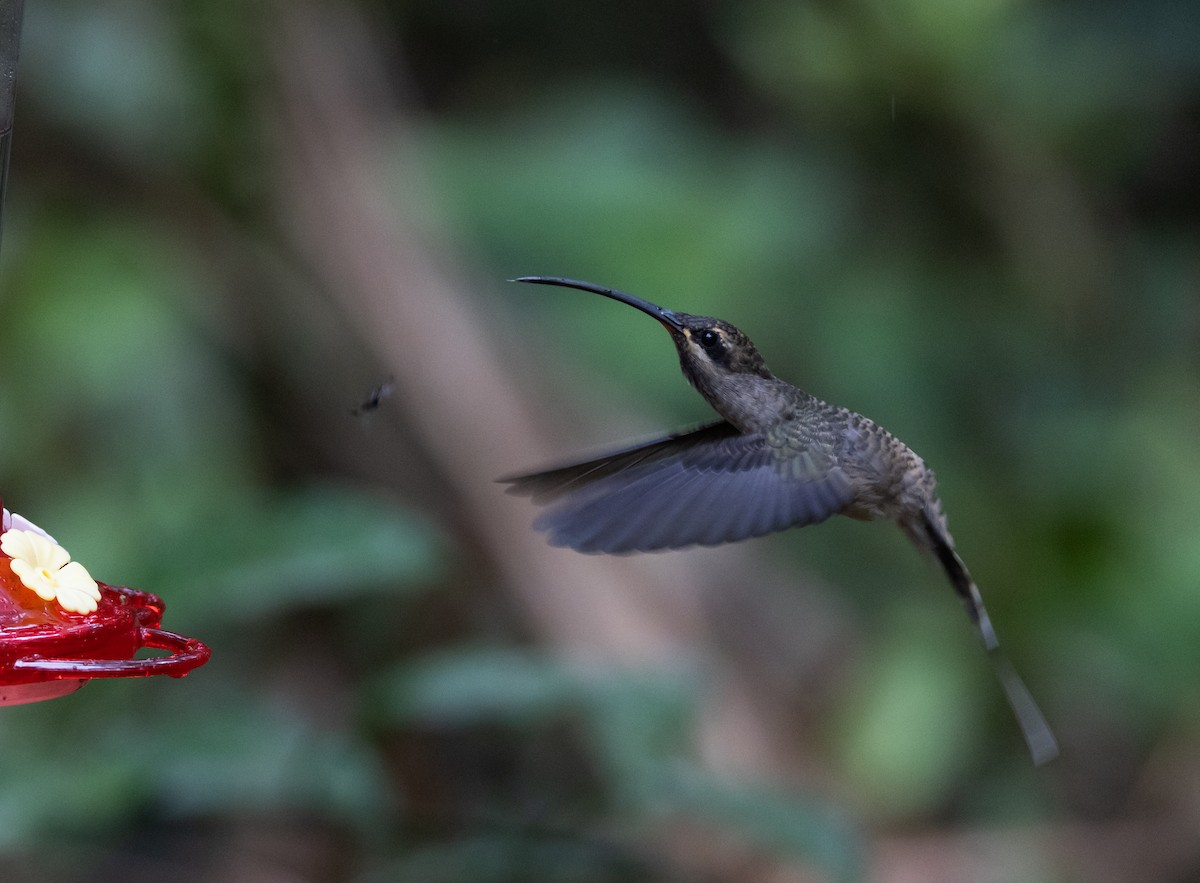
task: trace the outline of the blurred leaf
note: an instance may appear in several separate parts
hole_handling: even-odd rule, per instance
[[[156,165],[179,159],[200,144],[206,113],[205,91],[188,66],[177,18],[157,5],[124,1],[97,6],[85,3],[30,4],[25,15],[20,68],[21,78],[38,98],[47,102],[44,112],[136,166]]]
[[[978,749],[981,732],[973,724],[986,701],[981,689],[1001,689],[986,680],[987,662],[977,649],[977,671],[971,671],[968,641],[946,640],[943,629],[961,625],[961,635],[967,636],[966,623],[943,621],[946,617],[913,612],[901,627],[892,627],[893,638],[871,651],[870,668],[863,672],[858,693],[854,698],[841,747],[847,773],[878,812],[903,815],[930,809],[938,800],[943,799]],[[1012,739],[1020,741],[1014,725]]]
[[[156,764],[158,799],[175,813],[187,816],[285,810],[318,814],[347,822],[364,831],[375,831],[398,811],[392,791],[387,787],[378,756],[351,731],[307,718],[279,705],[265,705],[251,694],[239,696],[226,684],[219,702],[202,701],[194,690],[173,720],[162,717],[139,733],[139,739],[186,746],[186,752],[163,750]]]
[[[242,448],[247,415],[232,392],[232,377],[197,323],[203,311],[186,305],[202,292],[203,278],[196,276],[196,266],[178,254],[177,241],[146,223],[130,222],[102,215],[84,219],[47,213],[35,237],[17,258],[17,285],[7,304],[8,320],[2,328],[6,420],[0,426],[0,456],[41,464],[46,475],[38,485],[75,484],[80,467],[119,473],[128,483],[130,472],[205,457],[212,469],[224,467],[232,478],[245,455]]]
[[[10,744],[24,746],[0,761],[0,776],[7,784],[0,792],[1,843],[9,845],[117,825],[153,805],[172,818],[292,810],[331,817],[369,832],[396,809],[382,782],[375,755],[344,729],[307,719],[278,705],[270,704],[203,670],[182,682],[170,680],[95,681],[67,699],[5,711],[0,720],[0,734]]]
[[[867,851],[860,828],[847,813],[830,804],[761,785],[727,781],[694,765],[677,763],[661,767],[654,778],[658,814],[684,813],[739,833],[749,841],[773,855],[798,858],[816,866],[832,881],[847,883],[866,879]]]
[[[663,716],[676,719],[690,698],[683,679],[664,672],[613,668],[589,668],[542,652],[515,648],[462,646],[413,661],[406,661],[377,680],[376,697],[379,710],[390,721],[444,725],[461,725],[491,720],[519,724],[567,711],[586,711],[595,717],[606,742],[636,742],[635,756],[655,747],[647,744],[647,733],[659,732]]]
[[[590,692],[586,679],[564,661],[542,654],[510,648],[462,647],[403,664],[380,677],[375,688],[375,708],[384,719],[399,723],[418,723],[439,726],[458,726],[485,721],[516,723],[528,722],[578,706]]]
[[[617,800],[627,809],[640,813],[659,805],[659,770],[686,755],[687,736],[695,719],[696,705],[701,696],[697,672],[684,669],[677,671],[647,672],[635,677],[612,681],[594,695],[589,718],[591,738]]]
[[[511,116],[487,125],[429,127],[423,144],[443,202],[459,225],[466,225],[512,274],[553,272],[598,279],[626,288],[640,288],[648,298],[689,300],[672,306],[700,311],[716,296],[745,289],[765,265],[774,265],[784,252],[794,260],[822,254],[849,224],[853,184],[837,157],[810,147],[802,163],[774,143],[730,139],[684,103],[652,89],[614,83],[546,94],[520,117]]]
[[[518,727],[554,714],[582,711],[592,741],[616,791],[620,809],[636,818],[657,818],[679,813],[739,830],[750,841],[773,854],[792,855],[814,862],[838,881],[859,879],[864,861],[859,834],[846,820],[826,806],[752,787],[727,783],[682,759],[695,697],[693,680],[681,674],[588,671],[536,654],[513,649],[478,649],[452,652],[399,667],[380,681],[376,706],[386,719],[400,722],[454,727],[496,720]],[[415,860],[422,868],[434,855],[478,879],[508,879],[511,843],[499,838],[441,847]]]
[[[6,720],[0,728],[8,745],[23,749],[6,752],[0,763],[0,777],[6,784],[0,791],[0,848],[11,848],[39,838],[110,825],[133,810],[142,797],[137,786],[140,776],[134,759],[109,758],[109,762],[98,762],[95,753],[89,750],[96,734],[82,735],[43,726],[39,717],[26,714],[25,720],[15,725]],[[6,709],[6,716],[13,717],[13,712]]]
[[[260,501],[210,512],[195,521],[183,537],[176,538],[176,553],[152,583],[171,598],[173,613],[200,622],[207,620],[243,622],[264,616],[270,618],[290,609],[342,603],[372,595],[390,596],[429,583],[440,567],[440,556],[433,533],[423,521],[377,495],[331,486],[314,486]]]

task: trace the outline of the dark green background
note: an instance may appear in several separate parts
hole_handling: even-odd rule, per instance
[[[853,881],[1181,881],[1200,875],[1200,171],[1200,11],[1188,3],[955,0],[560,3],[53,2],[27,3],[0,273],[0,471],[5,504],[48,529],[99,578],[162,594],[170,627],[209,642],[214,659],[185,680],[95,682],[70,698],[0,712],[0,877],[17,881]],[[734,598],[665,663],[627,665],[616,650],[580,661],[569,643],[546,633],[521,575],[543,553],[571,580],[571,558],[530,544],[505,550],[494,521],[523,532],[530,508],[486,503],[501,491],[480,478],[708,418],[677,373],[667,337],[637,313],[585,295],[505,284],[520,274],[574,275],[739,324],[780,376],[887,425],[937,468],[951,524],[1006,646],[1064,743],[1060,760],[1033,770],[974,638],[942,576],[887,526],[834,522],[713,554],[705,597]],[[428,266],[474,317],[475,337],[423,322],[416,363],[398,362],[377,322],[428,296]],[[431,429],[422,397],[466,362],[518,395]],[[290,173],[307,132],[355,147],[366,193]],[[362,223],[343,238],[312,232],[332,191]],[[658,558],[619,565],[664,593],[677,592],[681,570]],[[516,399],[540,446],[518,450],[498,440]],[[712,708],[737,708],[748,735],[707,743]],[[420,275],[374,265],[400,229]],[[398,391],[365,418],[349,412],[391,374]],[[361,281],[383,271],[395,301],[373,307]],[[706,633],[720,624],[744,630],[742,653]],[[305,103],[312,84],[330,84],[336,97]],[[763,571],[796,590],[758,591]],[[370,205],[389,211],[395,227],[371,223]]]

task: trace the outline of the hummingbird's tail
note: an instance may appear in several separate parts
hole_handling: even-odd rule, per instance
[[[1008,658],[1001,649],[978,588],[955,549],[940,511],[923,513],[920,524],[915,528],[906,525],[905,529],[919,546],[931,549],[943,567],[964,603],[969,616],[979,629],[994,673],[999,681],[1021,729],[1035,764],[1039,765],[1056,757],[1059,751],[1057,742],[1049,725],[1033,697]]]
[[[978,588],[961,558],[956,552],[948,535],[944,530],[937,531],[926,515],[926,525],[931,539],[934,553],[949,577],[956,591],[962,600],[969,617],[978,628],[986,648],[989,652],[997,649],[999,645],[995,632]]]
[[[936,501],[924,510],[918,519],[901,521],[901,526],[918,547],[932,552],[942,566],[963,603],[968,616],[978,629],[987,650],[992,651],[998,647],[998,640],[978,588],[961,558],[954,549],[953,540],[945,526],[945,520]]]

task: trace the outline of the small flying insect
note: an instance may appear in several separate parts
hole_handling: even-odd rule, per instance
[[[375,387],[358,406],[349,411],[353,416],[365,416],[379,409],[385,399],[391,396],[395,392],[394,375],[390,375],[383,383]]]

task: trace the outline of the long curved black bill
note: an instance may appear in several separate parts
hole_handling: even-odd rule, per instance
[[[682,329],[683,323],[674,312],[628,293],[587,282],[558,277],[524,276],[510,281],[572,288],[601,295],[629,305],[650,315],[672,329]]]

